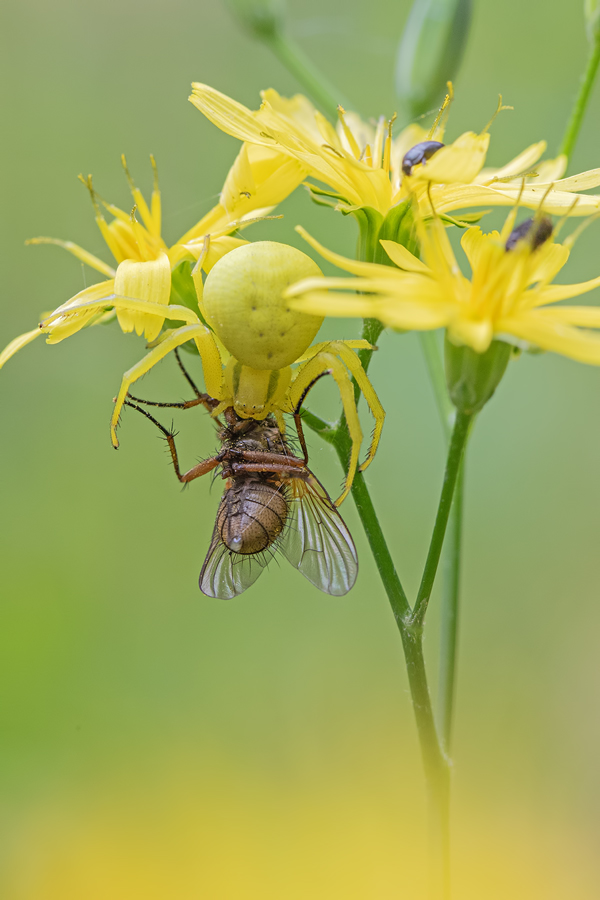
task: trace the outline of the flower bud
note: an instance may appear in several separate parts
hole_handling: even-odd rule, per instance
[[[446,378],[449,394],[453,404],[460,412],[471,414],[480,411],[494,393],[505,371],[513,348],[505,342],[497,340],[492,341],[487,351],[479,353],[467,346],[453,344],[446,335],[445,344],[445,364]]]
[[[284,9],[282,0],[229,0],[229,7],[235,16],[253,36],[263,40],[273,38],[281,29]]]
[[[395,75],[396,92],[404,104],[411,118],[417,117],[438,105],[448,82],[453,80],[461,63],[469,32],[472,9],[472,0],[414,0],[405,28],[398,47]]]
[[[600,0],[584,0],[584,16],[587,36],[589,41],[593,43],[600,41]]]

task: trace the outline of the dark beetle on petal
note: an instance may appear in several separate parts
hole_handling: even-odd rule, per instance
[[[505,247],[506,251],[512,251],[520,242],[525,241],[529,244],[531,251],[536,250],[551,237],[553,230],[553,226],[551,220],[546,216],[540,217],[532,217],[525,220],[519,225],[512,230],[506,241]]]
[[[421,142],[415,145],[404,155],[401,166],[403,174],[411,176],[413,167],[418,164],[423,164],[428,160],[440,149],[445,145],[441,142],[431,140]]]

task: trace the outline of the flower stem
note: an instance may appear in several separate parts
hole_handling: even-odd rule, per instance
[[[412,702],[427,785],[430,815],[431,866],[430,871],[432,897],[443,900],[449,897],[450,872],[449,805],[450,769],[437,732],[428,685],[423,652],[423,631],[411,628],[412,616],[409,602],[396,570],[363,475],[359,472],[355,477],[352,488],[352,495],[393,613],[402,641]],[[343,467],[347,469],[351,443],[347,428],[339,425],[333,444]]]
[[[264,35],[263,39],[280,61],[300,83],[315,102],[336,122],[338,115],[337,111],[338,105],[351,108],[345,98],[322,74],[298,44],[278,27],[272,33]]]
[[[439,563],[456,484],[464,452],[474,414],[457,411],[448,453],[443,485],[433,532],[421,583],[410,622],[410,628],[422,632],[425,617]]]
[[[450,753],[454,706],[457,655],[462,529],[465,461],[463,457],[456,485],[444,548],[442,588],[439,675],[437,703],[437,723],[444,751]],[[433,388],[441,424],[447,444],[450,440],[455,411],[448,395],[442,361],[434,332],[421,332],[419,337]]]
[[[560,152],[570,158],[577,140],[600,61],[600,38],[596,38],[592,44],[586,67],[581,79],[579,92],[575,101],[562,143]]]
[[[437,724],[445,753],[450,754],[455,693],[458,632],[463,502],[464,488],[464,470],[465,462],[463,458],[458,477],[451,511],[446,540],[442,591],[439,676],[437,706]]]

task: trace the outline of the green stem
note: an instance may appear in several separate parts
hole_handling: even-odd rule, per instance
[[[437,732],[428,685],[423,652],[422,630],[416,631],[411,628],[411,607],[396,570],[363,475],[359,471],[354,478],[352,494],[399,631],[403,645],[412,702],[427,785],[430,811],[432,864],[431,868],[432,896],[446,900],[449,895],[450,872],[449,835],[449,803],[450,769]],[[347,428],[340,425],[333,443],[343,468],[347,471],[350,449],[350,440]]]
[[[277,57],[288,70],[303,86],[306,91],[319,106],[336,122],[338,115],[337,109],[339,105],[348,108],[352,108],[341,93],[327,80],[295,41],[278,29],[274,29],[271,33],[263,35],[263,39]]]
[[[577,140],[600,61],[600,38],[597,38],[592,44],[587,64],[580,83],[580,87],[565,133],[560,152],[570,158]]]
[[[443,484],[435,523],[421,583],[411,618],[410,628],[422,632],[425,617],[439,563],[456,484],[464,450],[474,414],[457,411],[448,454]]]
[[[456,485],[446,540],[442,590],[439,676],[437,710],[437,723],[444,751],[450,754],[455,692],[459,610],[462,522],[464,491],[464,473],[465,461],[463,457]]]

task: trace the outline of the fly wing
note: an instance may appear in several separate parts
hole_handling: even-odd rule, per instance
[[[326,593],[336,596],[344,595],[353,587],[357,576],[358,564],[356,550],[350,532],[324,488],[312,474],[309,480],[292,479],[290,483],[288,524],[281,545],[282,551],[290,563],[295,567],[315,586]]]
[[[205,595],[220,599],[231,599],[239,595],[254,583],[261,573],[265,564],[262,555],[240,554],[231,551],[223,542],[218,531],[216,525],[209,549],[200,573],[199,582],[200,589]]]

